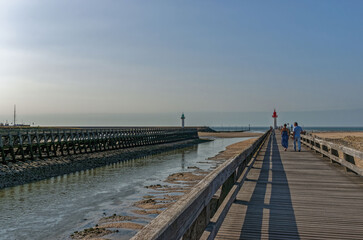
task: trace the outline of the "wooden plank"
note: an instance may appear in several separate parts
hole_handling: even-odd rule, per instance
[[[281,139],[277,133],[275,138],[270,144],[266,144],[265,149],[261,151],[249,173],[245,182],[242,186],[229,210],[215,239],[342,239],[361,239],[363,232],[361,221],[363,214],[363,178],[356,175],[345,173],[341,167],[331,164],[303,147],[301,153],[289,150],[285,152],[280,145]],[[315,145],[313,149],[321,149]]]
[[[363,152],[362,152],[358,150],[341,145],[336,144],[319,138],[311,136],[312,135],[302,135],[302,139],[306,139],[312,141],[321,145],[329,146],[331,148],[342,151],[343,152],[357,158],[363,159]]]
[[[230,159],[223,163],[217,168],[209,174],[201,181],[187,194],[182,197],[170,208],[161,213],[158,217],[154,219],[133,237],[132,240],[147,239],[178,239],[182,237],[184,233],[188,230],[198,217],[202,211],[206,208],[214,195],[217,191],[236,170],[246,159],[260,144],[267,135],[267,133],[262,136],[250,147],[236,157]]]
[[[242,164],[244,167],[240,169],[244,169],[238,171],[241,173],[236,175],[240,177],[236,183],[223,201],[218,208],[215,214],[211,219],[200,239],[203,240],[210,240],[214,239],[225,217],[242,186],[250,170],[254,163],[258,154],[265,142],[266,138],[265,138],[263,142],[259,148],[254,155],[252,163],[249,165],[247,169],[244,168],[246,164]],[[243,162],[247,164],[247,161]]]
[[[323,150],[323,146],[327,146],[330,150],[330,152],[333,148],[333,150],[340,149],[345,154],[352,154],[352,156],[359,156],[361,155],[356,152],[360,152],[352,149],[346,150],[349,148],[339,146],[335,144],[331,143],[325,141],[320,139],[314,138],[311,136],[303,136],[302,139],[302,143],[303,143],[308,146],[312,149],[316,151],[316,152],[328,157],[333,161],[334,161],[344,166],[348,169],[352,171],[361,176],[363,176],[363,169],[362,169],[355,165],[339,157],[335,156],[328,151]],[[319,146],[311,145],[305,140],[310,138],[310,142],[313,138],[313,142],[319,144]]]

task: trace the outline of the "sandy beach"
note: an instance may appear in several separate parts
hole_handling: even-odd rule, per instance
[[[335,143],[339,144],[356,149],[356,150],[363,151],[363,132],[322,132],[320,133],[314,133],[313,135]]]
[[[312,134],[322,138],[336,139],[340,139],[348,136],[359,137],[363,137],[363,132],[322,132],[318,133],[314,133]]]
[[[245,149],[252,145],[257,139],[258,138],[252,138],[245,141],[240,142],[227,146],[226,150],[221,152],[217,155],[209,159],[214,160],[226,160],[239,154]]]

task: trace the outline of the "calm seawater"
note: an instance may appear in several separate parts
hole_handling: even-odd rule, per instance
[[[112,164],[102,167],[78,172],[40,181],[0,190],[0,239],[68,239],[70,234],[75,231],[79,231],[85,228],[93,227],[103,216],[112,216],[113,214],[133,216],[132,210],[136,208],[131,205],[136,201],[141,200],[144,195],[157,195],[154,191],[144,187],[153,184],[168,185],[164,181],[170,174],[178,172],[193,171],[190,167],[196,166],[203,170],[210,170],[217,163],[213,160],[205,160],[223,150],[229,145],[250,138],[235,138],[225,139],[221,138],[183,149],[118,163]],[[114,239],[129,239],[137,231],[131,230],[122,230],[109,238]],[[148,220],[140,220],[145,225]]]
[[[352,132],[357,131],[363,131],[363,127],[308,127],[302,126],[303,129],[309,132],[319,132],[340,131],[344,132],[347,131],[347,132],[352,131]],[[234,126],[232,127],[210,127],[213,129],[217,131],[239,131],[246,130],[249,128],[245,126]],[[252,127],[251,125],[251,131],[262,132],[264,132],[270,128],[268,127]]]

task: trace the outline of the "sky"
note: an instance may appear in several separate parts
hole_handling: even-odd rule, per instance
[[[327,121],[333,125],[363,125],[362,91],[363,87],[363,1],[322,0],[318,1],[177,1],[53,0],[0,0],[0,122],[12,118],[13,104],[17,105],[19,120],[49,125],[85,125],[90,124],[103,125],[142,125],[179,124],[180,112],[185,112],[194,125],[219,124],[245,125],[249,122],[265,125],[269,123],[274,107],[287,118],[302,117],[312,125],[324,125]],[[331,122],[331,115],[347,115],[335,121]],[[249,114],[248,118],[240,117]]]

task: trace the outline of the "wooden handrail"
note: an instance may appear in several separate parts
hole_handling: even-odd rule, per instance
[[[363,166],[363,152],[345,146],[330,142],[312,135],[310,134],[305,134],[301,136],[302,143],[319,153],[321,153],[324,157],[328,157],[331,161],[336,162],[344,166],[348,170],[352,171],[361,176],[363,176],[363,169],[355,163],[360,160],[360,165]]]
[[[179,239],[187,233],[193,225],[201,221],[203,224],[200,236],[189,237],[187,238],[198,239],[201,235],[209,222],[211,217],[210,211],[211,201],[217,190],[222,187],[221,196],[226,196],[233,186],[236,181],[241,175],[252,155],[267,137],[271,131],[267,131],[264,135],[259,138],[248,148],[238,155],[226,161],[200,181],[191,191],[182,197],[170,208],[161,213],[134,236],[131,240],[158,239]],[[223,199],[219,199],[219,203],[223,201]]]

